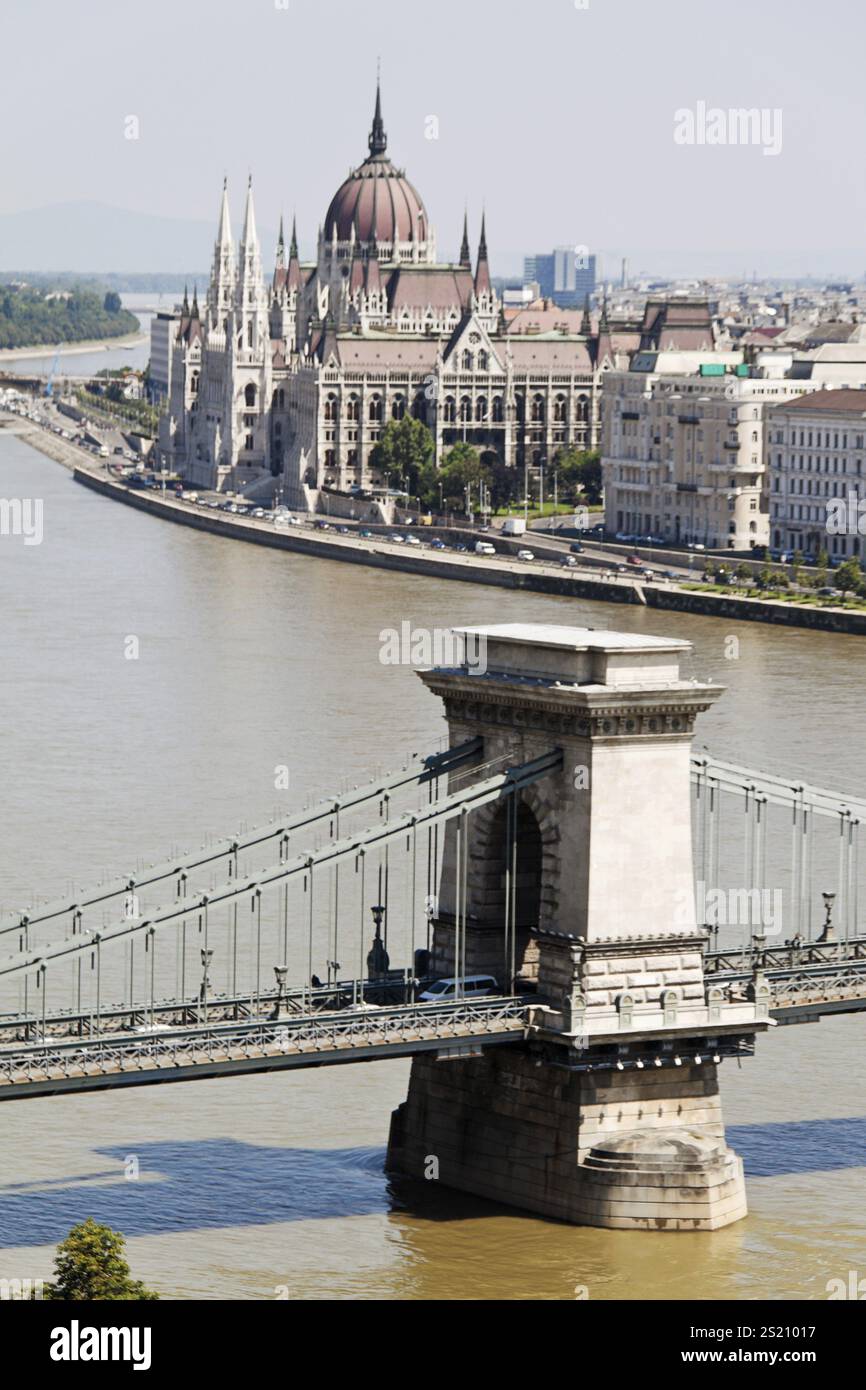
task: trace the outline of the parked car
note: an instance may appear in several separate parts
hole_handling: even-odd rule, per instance
[[[495,994],[499,989],[496,979],[489,975],[465,976],[460,988],[461,982],[453,977],[437,980],[418,996],[420,1001],[436,1003],[452,1001],[458,997],[475,998]]]
[[[533,561],[535,558],[534,554],[531,550],[525,549],[520,549],[517,553],[517,558],[524,561]]]
[[[397,543],[404,543],[404,539],[403,535],[396,533],[392,533],[389,537],[390,540]]]
[[[474,550],[477,555],[496,555],[495,547],[489,542],[479,540],[475,543]]]

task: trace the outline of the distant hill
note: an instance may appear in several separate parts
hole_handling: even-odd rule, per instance
[[[216,223],[180,219],[130,211],[93,201],[56,203],[43,208],[0,214],[0,271],[36,272],[63,271],[104,276],[106,272],[178,275],[184,266],[210,267]],[[265,267],[269,267],[277,232],[259,229]]]

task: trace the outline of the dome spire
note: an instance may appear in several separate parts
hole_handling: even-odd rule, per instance
[[[381,106],[380,81],[378,71],[377,72],[376,98],[373,122],[368,141],[370,158],[377,158],[385,155],[387,147],[387,139],[382,117]]]

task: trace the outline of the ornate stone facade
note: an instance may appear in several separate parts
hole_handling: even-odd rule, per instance
[[[604,317],[594,333],[588,310],[578,321],[564,310],[549,323],[508,322],[491,279],[484,219],[473,267],[466,220],[457,264],[437,262],[435,233],[419,193],[389,158],[378,90],[367,157],[338,188],[319,230],[315,263],[301,263],[294,226],[287,254],[281,230],[271,285],[265,286],[250,187],[239,249],[232,243],[227,195],[224,188],[206,308],[185,301],[173,354],[170,401],[159,432],[162,462],[198,486],[277,494],[292,506],[316,508],[320,489],[369,491],[396,484],[371,467],[371,454],[387,422],[410,413],[426,423],[435,439],[437,462],[453,444],[466,440],[485,457],[518,469],[550,464],[559,449],[595,447],[599,439],[601,373],[620,359]]]

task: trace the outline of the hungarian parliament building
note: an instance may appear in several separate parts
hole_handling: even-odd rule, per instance
[[[625,365],[641,343],[641,324],[609,326],[604,308],[597,322],[589,314],[543,301],[506,311],[492,283],[484,219],[473,259],[465,217],[458,263],[437,261],[435,233],[420,194],[389,158],[378,88],[367,156],[335,192],[319,231],[315,264],[300,262],[294,224],[287,250],[281,225],[270,283],[265,282],[251,184],[247,190],[241,241],[233,242],[227,188],[223,189],[212,271],[205,303],[185,297],[179,319],[174,321],[167,409],[161,419],[159,448],[162,464],[198,487],[279,497],[293,507],[316,510],[322,488],[337,493],[376,492],[399,481],[378,475],[373,451],[387,423],[409,413],[426,424],[435,442],[437,464],[457,441],[473,445],[483,461],[520,469],[549,465],[563,448],[592,449],[599,443],[601,381],[605,370]]]

